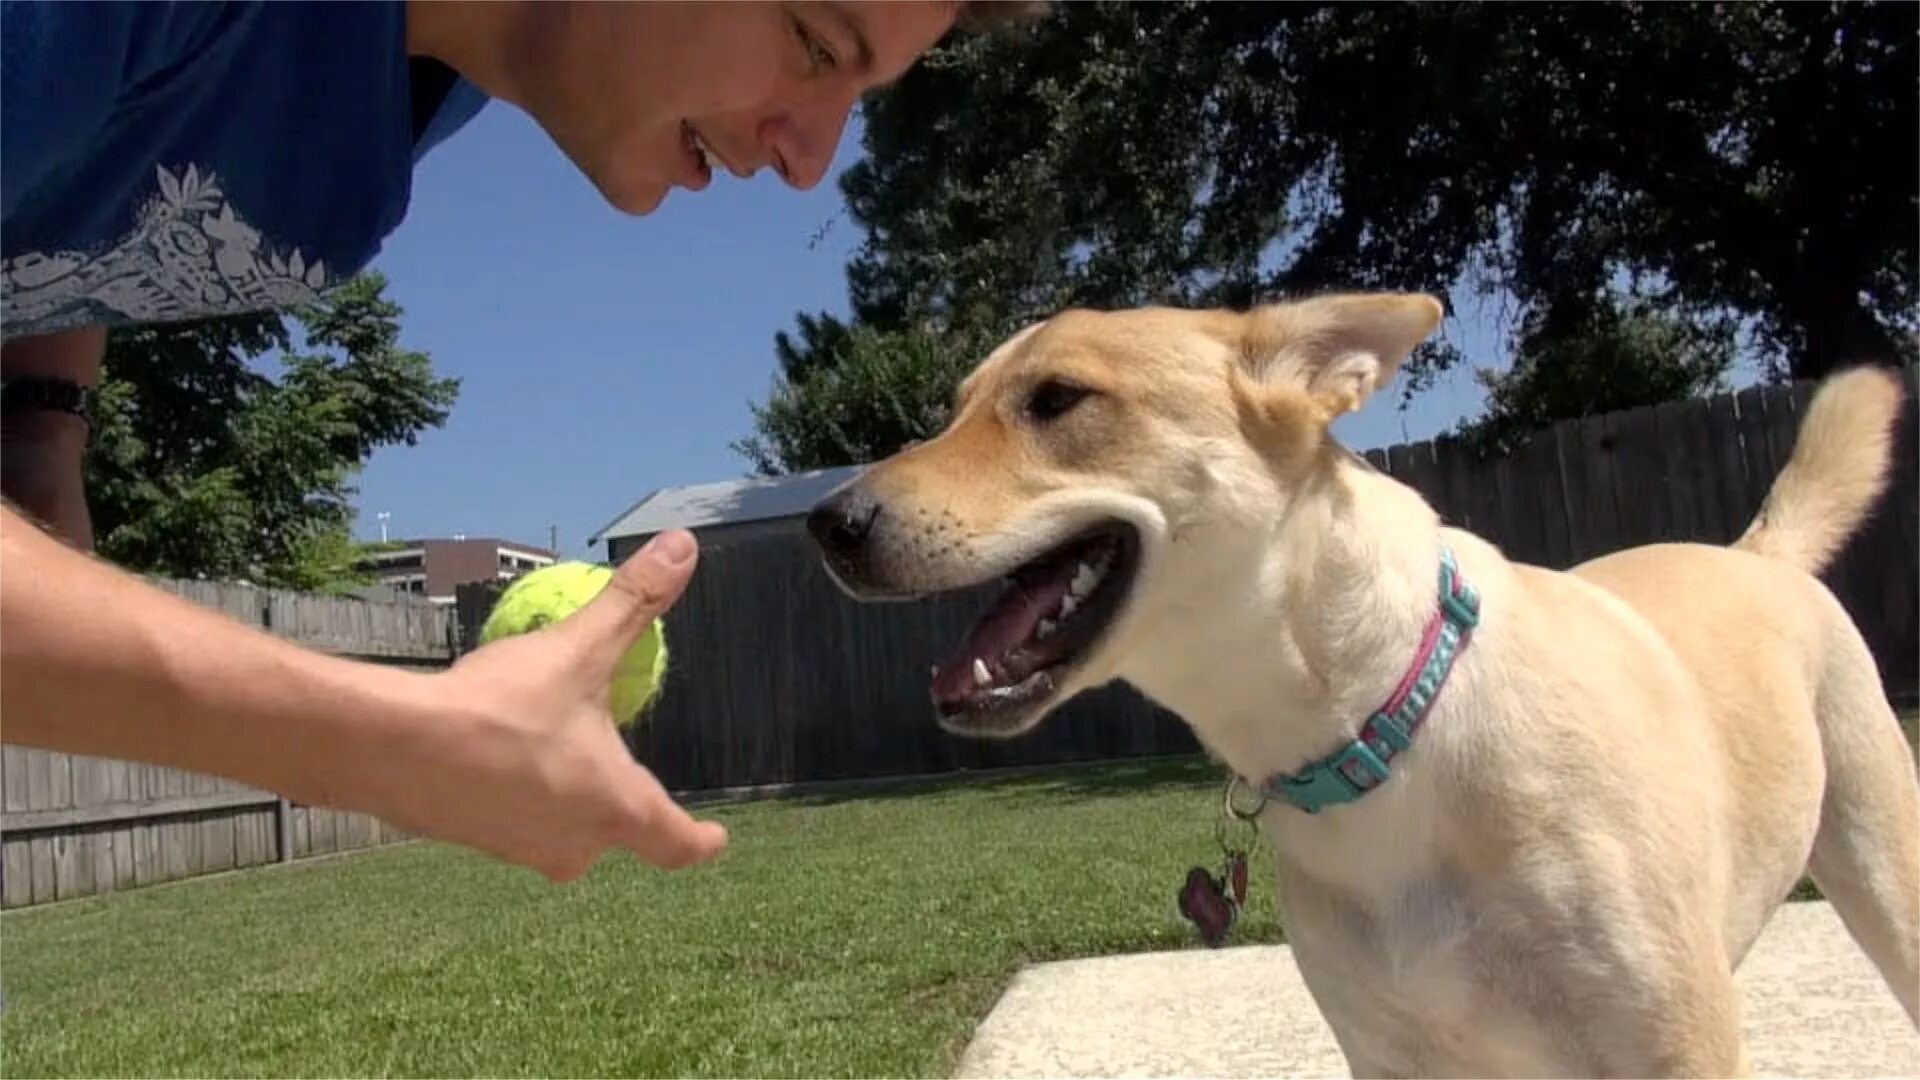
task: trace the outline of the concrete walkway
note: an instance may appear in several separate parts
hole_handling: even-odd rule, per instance
[[[1021,972],[976,1034],[957,1068],[961,1077],[1346,1077],[1346,1067],[1285,946],[1182,951],[1046,964]],[[1783,906],[1743,965],[1739,977],[1745,996],[1745,1023],[1756,1075],[1779,1077],[1920,1077],[1920,1035],[1826,903],[1799,903]]]

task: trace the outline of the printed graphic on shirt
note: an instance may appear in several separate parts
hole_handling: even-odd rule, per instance
[[[0,261],[0,315],[14,332],[50,332],[103,321],[163,322],[314,303],[334,283],[322,261],[309,262],[299,251],[276,251],[226,200],[216,175],[188,164],[181,172],[157,167],[157,190],[137,213],[129,234],[102,252],[30,253]]]

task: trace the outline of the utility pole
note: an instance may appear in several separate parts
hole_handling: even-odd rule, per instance
[[[388,543],[388,529],[387,522],[390,517],[390,512],[382,511],[375,514],[380,523],[380,539],[383,544]]]
[[[559,555],[559,549],[557,539],[557,525],[550,523],[549,530],[550,543],[549,545],[550,549],[554,554],[557,559]]]

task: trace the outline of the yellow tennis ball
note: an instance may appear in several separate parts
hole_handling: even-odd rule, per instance
[[[480,631],[482,645],[504,637],[527,633],[567,617],[594,598],[613,579],[613,569],[580,561],[555,563],[518,577],[501,594]],[[633,724],[658,692],[668,662],[663,621],[657,617],[619,662],[612,684],[612,711],[616,725],[623,728]]]

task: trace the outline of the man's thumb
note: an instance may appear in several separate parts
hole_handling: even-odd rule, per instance
[[[594,599],[561,624],[581,635],[596,659],[612,667],[654,618],[665,612],[683,593],[697,562],[697,543],[693,535],[681,529],[661,532],[619,566],[606,587]]]

